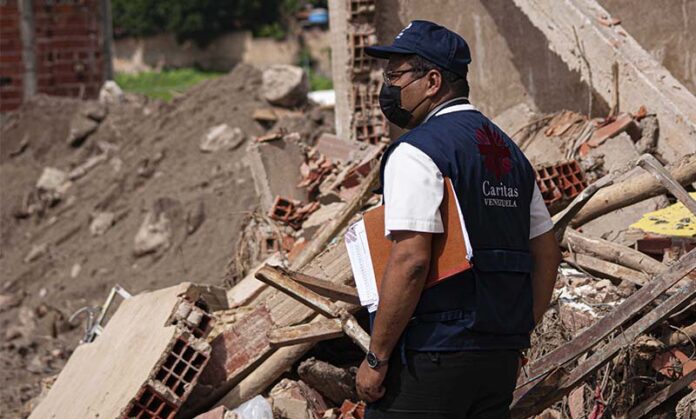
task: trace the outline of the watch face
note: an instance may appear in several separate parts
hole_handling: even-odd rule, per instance
[[[378,360],[375,354],[371,352],[368,352],[366,357],[368,365],[373,368],[376,368],[378,365]]]

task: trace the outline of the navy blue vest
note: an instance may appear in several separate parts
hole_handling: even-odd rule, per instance
[[[423,292],[412,319],[401,337],[402,348],[420,351],[441,351],[519,349],[529,347],[529,334],[534,327],[532,303],[532,260],[529,251],[530,207],[535,179],[534,169],[521,151],[507,135],[477,110],[466,110],[437,115],[403,135],[386,150],[381,162],[381,179],[383,184],[384,168],[390,155],[399,144],[406,143],[418,148],[430,157],[444,176],[452,180],[473,250],[473,269],[454,276]]]

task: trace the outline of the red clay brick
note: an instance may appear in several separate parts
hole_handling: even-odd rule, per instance
[[[223,383],[243,370],[253,365],[270,347],[265,333],[274,326],[270,313],[266,306],[261,305],[231,326],[226,328],[222,334],[217,336],[210,342],[212,347],[210,362],[203,371],[199,382],[203,384],[216,385]]]

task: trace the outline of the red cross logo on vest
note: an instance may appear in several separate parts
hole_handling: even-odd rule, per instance
[[[492,173],[497,180],[501,180],[501,178],[512,170],[512,163],[510,151],[505,142],[498,132],[493,130],[488,124],[484,124],[477,129],[475,135],[479,152],[483,157],[486,170]]]

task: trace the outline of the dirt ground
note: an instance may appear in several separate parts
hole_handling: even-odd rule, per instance
[[[201,153],[198,143],[210,127],[224,123],[241,129],[249,140],[267,129],[251,118],[252,112],[264,104],[258,93],[261,81],[260,71],[248,66],[240,66],[225,76],[202,83],[168,104],[128,95],[123,103],[109,106],[107,116],[80,147],[72,147],[66,142],[72,118],[85,103],[72,99],[39,96],[25,103],[20,110],[4,117],[0,131],[0,332],[0,418],[26,415],[29,401],[40,393],[40,380],[58,373],[83,334],[82,324],[68,324],[68,317],[81,307],[100,305],[116,283],[133,293],[169,286],[184,281],[222,285],[245,217],[259,205],[249,169],[245,164],[245,144],[232,151]],[[46,166],[68,171],[108,149],[108,159],[74,182],[58,203],[27,215],[24,207],[35,197],[36,182]],[[139,257],[133,255],[134,237],[155,201],[166,202],[171,211],[172,243],[166,250]],[[99,211],[115,213],[115,224],[98,237],[90,233],[90,221]],[[300,129],[306,136],[323,122],[321,112],[313,118],[278,121],[279,125]],[[25,258],[35,246],[45,246],[45,252],[29,263]],[[333,125],[332,116],[324,119]]]

